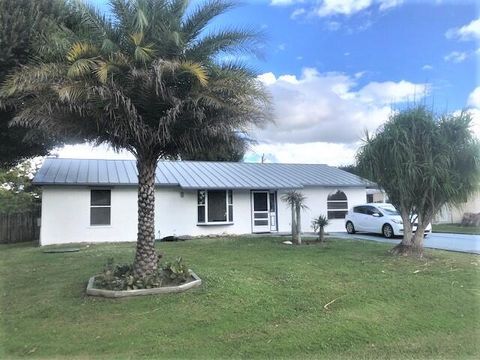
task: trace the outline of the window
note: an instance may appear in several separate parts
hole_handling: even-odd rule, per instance
[[[374,202],[373,195],[374,194],[368,194],[366,195],[367,199],[367,203],[372,203]]]
[[[337,190],[336,192],[329,195],[327,201],[327,211],[328,219],[343,219],[348,211],[348,204],[347,197],[343,191]]]
[[[354,207],[353,212],[354,210],[354,214],[355,213],[365,214],[366,212],[365,206],[356,206],[358,207]]]
[[[99,225],[110,225],[111,221],[111,190],[91,190],[90,220],[90,225],[94,226]]]
[[[366,214],[369,215],[373,216],[374,214],[378,214],[379,216],[383,216],[379,211],[379,210],[372,206],[366,206]]]
[[[199,190],[197,196],[197,202],[198,210],[197,208],[198,223],[204,224],[213,223],[227,223],[233,222],[233,194],[232,190]]]

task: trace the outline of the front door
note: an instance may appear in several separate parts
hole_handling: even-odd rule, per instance
[[[253,191],[252,194],[252,209],[253,233],[270,232],[269,207],[269,191]]]

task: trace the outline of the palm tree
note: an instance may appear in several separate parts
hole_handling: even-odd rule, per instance
[[[404,229],[402,242],[393,249],[391,253],[406,255],[412,254],[422,256],[424,232],[438,210],[445,204],[458,205],[466,201],[478,188],[480,173],[480,144],[470,129],[471,117],[468,113],[452,114],[439,117],[423,106],[414,106],[393,114],[388,122],[373,136],[369,136],[357,154],[358,167],[366,176],[374,181],[386,191],[392,204],[398,209],[401,215]]]
[[[180,153],[204,148],[205,140],[213,137],[230,138],[233,132],[244,132],[254,124],[260,124],[269,118],[269,101],[264,89],[256,78],[256,74],[240,63],[220,61],[222,54],[235,54],[243,50],[252,54],[259,35],[252,31],[229,29],[216,32],[208,31],[207,27],[215,17],[233,8],[232,1],[212,0],[191,9],[188,0],[110,0],[111,16],[103,15],[83,3],[76,6],[88,31],[77,34],[66,32],[54,42],[45,41],[31,64],[20,69],[8,77],[1,91],[4,105],[16,107],[15,124],[33,128],[38,127],[55,134],[66,134],[97,143],[107,142],[115,149],[128,149],[136,158],[138,173],[138,232],[133,274],[139,278],[151,275],[157,270],[158,257],[154,247],[154,188],[156,164],[160,158],[178,158]]]
[[[297,191],[293,190],[289,191],[282,196],[282,200],[288,204],[291,208],[292,222],[291,220],[292,234],[292,243],[299,245],[301,244],[301,210],[307,208],[306,204],[305,206],[306,199],[305,195]]]
[[[318,217],[313,219],[312,224],[315,233],[319,232],[318,233],[319,236],[318,239],[321,243],[325,241],[324,232],[325,227],[328,226],[329,222],[328,218],[324,215],[319,215]]]

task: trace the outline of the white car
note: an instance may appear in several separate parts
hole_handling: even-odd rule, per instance
[[[370,203],[368,204],[356,206],[349,210],[345,218],[345,226],[348,233],[353,234],[356,232],[363,232],[383,234],[386,238],[390,238],[403,235],[403,222],[399,213],[392,204],[384,203]],[[424,232],[426,234],[431,232],[431,224],[429,224]],[[417,223],[414,223],[413,230],[415,232]]]

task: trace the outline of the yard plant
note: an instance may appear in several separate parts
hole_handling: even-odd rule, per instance
[[[299,245],[301,244],[301,213],[303,209],[307,208],[306,203],[306,197],[300,192],[295,190],[291,190],[286,193],[282,196],[282,200],[290,206],[291,210],[291,223],[292,243]]]
[[[115,149],[127,149],[136,157],[138,172],[138,233],[134,267],[135,277],[143,278],[157,272],[158,258],[154,245],[155,170],[159,159],[178,158],[181,154],[199,151],[211,145],[213,139],[224,142],[237,141],[239,133],[247,131],[253,124],[261,124],[269,117],[268,98],[255,73],[239,62],[222,61],[222,55],[242,52],[255,53],[254,45],[258,42],[258,34],[253,31],[237,29],[212,30],[211,21],[234,6],[233,2],[218,0],[203,2],[192,8],[187,0],[110,0],[111,12],[107,17],[85,3],[78,3],[76,9],[86,30],[75,33],[67,30],[44,46],[33,61],[7,77],[0,94],[4,104],[17,110],[13,124],[34,128],[40,128],[50,133],[101,143],[108,143]]]
[[[394,113],[391,119],[372,136],[368,136],[357,155],[358,165],[361,171],[386,191],[392,204],[400,211],[404,230],[402,242],[393,249],[393,253],[422,255],[424,233],[427,226],[444,204],[454,205],[466,202],[469,196],[477,191],[480,178],[480,145],[470,130],[471,118],[468,113],[453,114],[438,117],[431,111],[422,106],[416,106]],[[416,225],[416,233],[411,232]]]
[[[328,226],[329,222],[327,216],[323,215],[319,215],[319,216],[313,219],[312,222],[312,227],[315,233],[318,233],[318,239],[321,243],[325,241],[325,227]]]
[[[46,254],[30,244],[0,245],[0,276],[2,287],[0,322],[0,359],[156,359],[214,359],[237,358],[260,359],[270,358],[309,359],[479,359],[480,305],[478,301],[480,270],[479,256],[426,249],[425,259],[399,258],[388,254],[389,245],[370,242],[331,239],[323,246],[306,246],[284,247],[282,238],[240,237],[231,238],[199,239],[161,244],[167,261],[175,260],[175,254],[181,253],[186,262],[192,265],[203,282],[202,287],[187,293],[116,300],[85,296],[86,278],[101,270],[107,259],[113,255],[118,263],[129,262],[135,250],[135,243],[89,245],[76,253]]]

